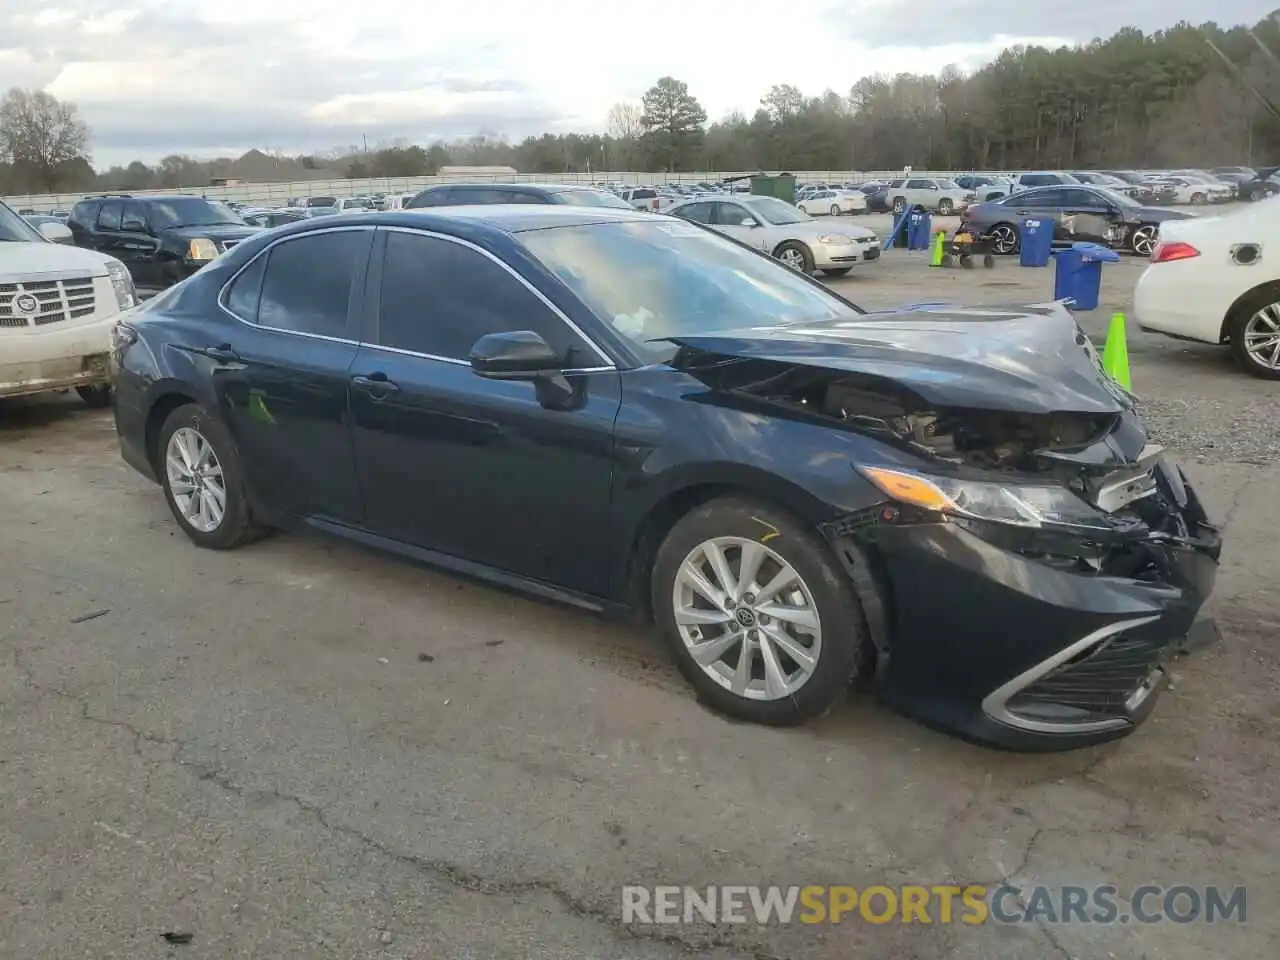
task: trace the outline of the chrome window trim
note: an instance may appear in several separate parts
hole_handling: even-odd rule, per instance
[[[618,369],[600,347],[540,292],[502,260],[484,249],[462,239],[419,228],[359,224],[327,227],[275,239],[242,265],[220,288],[216,301],[219,308],[226,314],[245,326],[274,333],[349,345],[468,367],[469,361],[370,343],[350,338],[336,337],[275,327],[246,320],[231,310],[225,303],[230,288],[248,268],[278,245],[311,236],[328,233],[384,230],[422,235],[454,242],[477,251],[497,263],[518,280],[585,342],[605,361],[605,365],[567,368],[560,372],[568,374],[610,372]]]
[[[360,341],[344,337],[334,337],[302,331],[289,330],[247,320],[230,310],[225,302],[230,288],[248,268],[278,245],[311,236],[341,232],[354,232],[363,231],[372,233],[376,228],[371,225],[348,225],[327,227],[275,239],[243,264],[220,288],[216,301],[219,308],[226,314],[245,326],[260,330],[267,330],[275,333],[329,342],[360,346]]]
[[[1148,616],[1111,623],[1083,637],[1005,683],[991,693],[982,701],[981,708],[984,714],[996,722],[1021,730],[1038,733],[1067,734],[1103,731],[1128,726],[1130,721],[1123,718],[1113,718],[1075,723],[1062,723],[1034,720],[1018,716],[1008,709],[1007,702],[1020,691],[1041,678],[1063,663],[1114,635],[1158,620],[1159,616]]]

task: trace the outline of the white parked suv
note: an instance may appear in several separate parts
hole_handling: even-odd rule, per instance
[[[891,207],[895,215],[901,214],[904,208],[918,206],[945,216],[963,212],[974,199],[974,194],[947,178],[910,177],[902,181],[895,180],[886,193],[886,201]]]
[[[0,398],[74,389],[89,406],[104,407],[111,403],[108,367],[111,333],[120,312],[138,303],[133,281],[124,263],[101,253],[50,241],[0,200]]]

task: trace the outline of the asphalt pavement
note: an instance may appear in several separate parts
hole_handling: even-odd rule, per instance
[[[29,958],[678,958],[691,956],[831,960],[1274,957],[1280,925],[1272,911],[1280,849],[1275,747],[1280,706],[1275,579],[1277,386],[1239,374],[1219,349],[1166,342],[1130,329],[1134,385],[1228,533],[1214,609],[1223,641],[1176,664],[1174,682],[1145,728],[1115,745],[1048,757],[995,753],[933,733],[857,695],[816,725],[785,732],[729,722],[700,708],[649,634],[318,539],[281,535],[229,554],[196,550],[176,527],[158,490],[120,463],[110,417],[65,398],[0,404],[0,810],[0,955]],[[910,924],[625,926],[620,891],[627,884],[999,884],[1115,884],[1123,893],[1145,883],[1248,886],[1247,924]],[[1001,261],[993,271],[928,268],[920,256],[894,251],[874,269],[837,282],[841,292],[870,306],[929,299],[1010,303],[1051,297],[1051,273]],[[1108,266],[1104,304],[1084,321],[1095,334],[1126,300],[1139,264]]]

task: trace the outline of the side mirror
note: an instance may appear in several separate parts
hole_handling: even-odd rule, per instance
[[[558,372],[563,365],[562,358],[534,331],[514,331],[486,335],[478,340],[471,349],[469,360],[473,371],[481,377],[498,380],[531,380]]]
[[[39,233],[49,242],[68,244],[73,243],[73,236],[71,230],[64,224],[52,222],[43,222],[37,228]]]
[[[757,227],[759,224],[754,218],[748,217],[741,220],[740,225],[744,227]]]

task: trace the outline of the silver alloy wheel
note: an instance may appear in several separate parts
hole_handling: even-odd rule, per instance
[[[691,550],[679,567],[673,589],[673,609],[676,625],[685,647],[707,676],[730,692],[749,700],[774,701],[791,696],[813,677],[821,652],[821,622],[813,595],[797,571],[772,549],[757,541],[734,536],[709,539]]]
[[[193,427],[181,427],[172,434],[167,444],[165,462],[168,485],[179,512],[187,523],[199,533],[212,533],[222,524],[226,511],[226,487],[222,468],[208,440]]]
[[[1149,256],[1154,248],[1156,240],[1157,228],[1150,225],[1138,227],[1133,231],[1130,241],[1133,251],[1137,254],[1143,256]]]
[[[794,269],[803,271],[805,264],[805,258],[803,252],[799,249],[795,247],[788,247],[781,251],[779,257],[781,262]]]
[[[829,212],[831,216],[836,216],[840,215],[840,209],[837,204],[833,204],[830,208]]]
[[[1243,333],[1245,350],[1251,360],[1264,369],[1280,370],[1280,302],[1273,302],[1254,313],[1245,326]]]
[[[1016,250],[1018,242],[1017,234],[1014,228],[1005,224],[1001,224],[994,227],[991,232],[994,251],[999,254],[1010,254]]]

